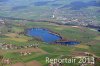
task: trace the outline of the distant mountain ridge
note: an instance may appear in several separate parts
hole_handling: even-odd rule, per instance
[[[66,5],[60,8],[64,8],[71,7],[70,9],[75,10],[79,10],[83,8],[86,8],[90,6],[95,6],[100,7],[100,3],[95,1],[84,2],[80,1],[74,1],[76,2],[72,2],[68,5]]]

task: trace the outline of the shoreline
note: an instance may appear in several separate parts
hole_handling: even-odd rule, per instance
[[[65,42],[74,42],[78,44],[80,44],[80,42],[73,40],[68,40],[61,36],[60,34],[53,31],[47,28],[37,27],[32,27],[34,28],[29,28],[25,29],[25,35],[28,36],[30,35],[27,35],[27,31],[33,29],[40,29],[48,31],[49,33],[54,35],[60,38],[60,40],[57,40],[53,42],[49,42],[52,44],[61,44],[61,46],[64,41]],[[33,37],[37,40],[44,42],[46,42],[41,39],[42,38],[32,36],[30,37]],[[76,45],[74,44],[63,44],[64,45]],[[47,43],[48,43],[48,42],[47,41]]]

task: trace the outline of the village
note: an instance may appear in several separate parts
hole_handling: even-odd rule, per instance
[[[96,20],[96,16],[95,15],[96,13],[92,10],[88,11],[88,10],[83,11],[85,10],[75,10],[77,11],[73,10],[72,11],[69,9],[60,9],[62,10],[58,9],[55,9],[53,13],[52,18],[54,18],[54,19],[59,21],[57,22],[67,25],[74,25],[85,26],[92,25],[96,26],[100,26],[100,24],[98,24],[99,22],[99,20]]]

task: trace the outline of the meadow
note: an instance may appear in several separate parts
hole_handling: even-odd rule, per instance
[[[11,31],[4,34],[3,33],[1,37],[0,35],[0,43],[13,44],[13,45],[22,46],[26,46],[32,44],[38,44],[39,46],[38,48],[34,48],[34,47],[18,49],[12,49],[14,50],[10,49],[4,50],[0,49],[0,55],[7,59],[10,59],[12,64],[19,63],[17,62],[26,63],[33,61],[36,61],[40,63],[42,66],[46,66],[49,64],[45,62],[45,58],[47,57],[54,58],[60,58],[62,56],[69,57],[73,56],[77,56],[78,51],[79,52],[84,53],[84,52],[88,52],[98,57],[100,57],[99,46],[100,48],[99,42],[100,44],[99,37],[100,33],[95,31],[93,31],[89,28],[79,26],[75,28],[75,27],[70,26],[58,25],[52,23],[44,22],[29,22],[25,21],[25,22],[18,20],[13,20],[12,26],[11,29],[10,27]],[[81,42],[79,43],[81,44],[69,46],[65,45],[56,44],[48,43],[36,40],[34,37],[31,37],[24,34],[18,34],[21,32],[26,32],[24,31],[28,28],[32,28],[35,27],[46,28],[51,30],[57,33],[58,33],[67,40],[73,40]],[[26,52],[30,51],[32,53],[29,55],[21,56],[20,52],[22,51],[23,52],[28,51]],[[64,66],[67,66],[72,65],[74,64],[64,64]],[[77,63],[75,64],[74,65],[74,66],[81,65]],[[10,64],[5,64],[5,66],[10,66]],[[30,40],[32,41],[27,41]],[[2,64],[0,65],[2,66]]]

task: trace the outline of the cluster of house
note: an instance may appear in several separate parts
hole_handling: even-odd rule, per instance
[[[18,47],[17,46],[12,44],[0,43],[0,49],[6,49],[4,50],[11,49],[17,49]]]
[[[11,63],[10,59],[2,59],[2,63],[5,64],[11,64]]]
[[[97,61],[98,63],[97,59],[100,59],[93,54],[88,52],[81,52],[83,53],[79,53],[79,55],[75,55],[74,58],[77,58],[81,60],[82,58],[83,60],[83,62],[79,65],[82,66],[89,66],[87,65],[91,66],[95,66],[95,62]],[[100,63],[100,60],[99,61]],[[85,61],[85,62],[84,63],[84,61]]]
[[[12,44],[0,43],[0,49],[5,49],[3,50],[12,49],[16,49],[29,48],[31,47],[38,48],[38,44],[30,44],[26,46],[17,46]]]
[[[37,44],[30,44],[26,46],[22,46],[25,48],[34,47],[34,48],[38,48],[40,46]]]
[[[32,53],[28,51],[24,51],[26,52],[20,52],[21,56],[31,55],[30,54]]]
[[[0,19],[0,25],[5,24],[4,20]]]
[[[72,25],[78,25],[87,26],[88,24],[91,25],[98,25],[99,20],[96,20],[96,16],[95,15],[96,13],[91,10],[87,11],[80,10],[76,11],[77,10],[73,11],[75,10],[70,10],[66,9],[68,10],[63,10],[63,11],[59,9],[55,9],[57,10],[53,12],[55,13],[52,15],[52,18],[54,18],[59,21],[56,21],[62,24],[66,24],[69,25],[67,24]]]

